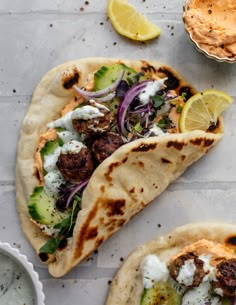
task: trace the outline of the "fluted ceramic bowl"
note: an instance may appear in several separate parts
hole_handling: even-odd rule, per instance
[[[188,35],[190,40],[195,46],[198,51],[202,53],[207,57],[211,59],[213,59],[219,62],[236,63],[236,57],[232,58],[228,57],[220,57],[216,55],[209,52],[199,45],[198,41],[195,39],[194,39],[192,34],[189,30],[186,24],[185,19],[185,13],[188,9],[188,7],[190,4],[192,0],[188,0],[184,3],[183,8],[183,20],[185,29]]]
[[[20,304],[35,305],[45,305],[44,301],[45,297],[43,291],[42,284],[40,281],[37,273],[34,269],[32,264],[28,260],[26,256],[21,254],[18,249],[11,247],[8,243],[4,243],[0,242],[0,304],[12,304],[16,305]]]

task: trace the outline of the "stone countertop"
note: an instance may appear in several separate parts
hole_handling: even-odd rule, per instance
[[[1,0],[0,13],[0,123],[1,146],[0,151],[0,239],[20,249],[34,265],[44,286],[47,305],[55,305],[59,303],[65,305],[79,303],[85,305],[100,305],[104,304],[110,281],[123,260],[134,247],[151,239],[158,234],[162,234],[179,225],[197,221],[222,221],[234,223],[236,216],[234,205],[236,194],[236,161],[234,157],[236,146],[235,124],[236,116],[236,104],[223,114],[225,129],[224,139],[206,156],[193,165],[154,202],[107,241],[86,261],[59,280],[51,278],[45,266],[41,263],[21,231],[15,206],[15,164],[17,140],[22,121],[31,99],[32,92],[43,75],[51,68],[66,61],[84,57],[111,57],[137,59],[150,59],[169,64],[178,71],[199,90],[214,88],[225,91],[236,98],[236,65],[219,63],[207,58],[196,50],[186,35],[182,21],[182,0],[129,0],[137,9],[162,28],[161,37],[145,43],[132,41],[121,36],[114,31],[106,15],[106,1],[56,0],[36,0],[32,1],[20,0]]]

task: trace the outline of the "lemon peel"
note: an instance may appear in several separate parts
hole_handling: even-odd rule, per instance
[[[107,13],[110,20],[113,26],[118,33],[131,39],[139,41],[144,41],[152,39],[159,36],[161,32],[160,28],[150,21],[142,14],[137,11],[136,8],[125,0],[108,0],[107,7]]]
[[[206,90],[196,94],[189,99],[184,106],[182,110],[179,123],[180,131],[183,132],[187,132],[195,130],[201,130],[205,131],[209,130],[215,126],[216,126],[219,117],[222,112],[228,108],[233,101],[232,97],[224,92],[216,90]]]

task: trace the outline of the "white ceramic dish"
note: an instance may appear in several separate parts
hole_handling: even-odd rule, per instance
[[[236,63],[236,59],[234,58],[223,57],[219,57],[215,55],[208,52],[202,48],[200,46],[197,41],[193,39],[191,32],[189,32],[185,24],[184,18],[184,14],[187,9],[187,7],[191,1],[192,0],[188,0],[184,3],[183,8],[183,21],[185,29],[188,35],[190,40],[195,46],[198,51],[202,53],[207,57],[215,60],[219,62]]]
[[[0,305],[5,305],[12,304],[16,305],[20,304],[35,305],[45,305],[44,301],[45,297],[43,291],[42,283],[40,282],[38,274],[34,269],[32,264],[28,261],[26,256],[21,254],[18,249],[11,247],[8,243],[4,243],[0,242]]]

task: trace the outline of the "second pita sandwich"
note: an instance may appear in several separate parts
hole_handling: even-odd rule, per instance
[[[204,304],[215,305],[234,304],[236,295],[236,257],[235,253],[236,245],[236,225],[221,223],[196,223],[182,226],[175,229],[164,236],[160,236],[150,242],[136,248],[127,258],[114,278],[108,295],[106,305],[197,305]]]

